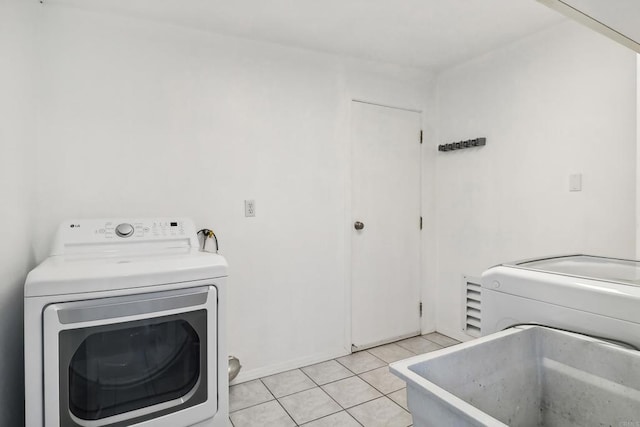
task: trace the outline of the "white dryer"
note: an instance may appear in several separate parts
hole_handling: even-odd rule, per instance
[[[219,427],[228,425],[228,384],[225,330],[225,303],[227,264],[223,257],[216,254],[201,252],[193,223],[189,219],[171,218],[142,219],[124,219],[66,221],[59,228],[51,255],[28,275],[25,285],[25,401],[26,427],[69,427],[136,426],[177,427],[196,426]]]
[[[482,276],[482,309],[481,334],[487,335],[520,323],[536,323],[588,334],[594,336],[626,342],[640,348],[640,262],[636,261],[581,255],[570,255],[529,260],[495,266],[484,272]]]

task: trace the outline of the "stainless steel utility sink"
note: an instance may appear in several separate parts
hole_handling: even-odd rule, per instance
[[[574,334],[541,327],[525,326],[490,335],[477,340],[394,363],[390,367],[392,372],[407,382],[408,405],[416,427],[477,426],[597,426],[640,427],[640,352],[626,349],[609,343]]]

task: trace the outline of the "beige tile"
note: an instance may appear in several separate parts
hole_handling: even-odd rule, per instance
[[[387,394],[398,390],[402,388],[406,387],[406,383],[402,380],[389,372],[389,368],[387,366],[360,374],[359,377],[371,385],[383,394]]]
[[[382,396],[382,394],[358,377],[351,377],[321,386],[325,392],[326,392],[345,409]]]
[[[351,416],[345,411],[344,411],[316,420],[304,425],[304,427],[360,427],[361,425]]]
[[[394,362],[399,360],[408,358],[416,355],[406,349],[401,347],[393,343],[366,350],[370,353],[376,357],[388,363]]]
[[[461,342],[441,334],[434,332],[429,334],[423,335],[423,337],[435,343],[444,347],[448,347],[459,343]]]
[[[395,402],[406,410],[408,411],[407,398],[407,390],[408,389],[404,388],[402,389],[397,391],[389,394],[387,396]]]
[[[430,352],[437,350],[444,348],[443,347],[433,342],[428,340],[421,337],[415,337],[407,339],[397,342],[396,344],[416,354],[422,354]]]
[[[412,417],[408,412],[386,397],[381,398],[359,405],[348,410],[353,417],[365,427],[406,427],[412,425]]]
[[[374,356],[370,353],[366,351],[361,351],[356,353],[336,359],[340,363],[354,373],[358,374],[387,365],[385,364],[387,363]]]
[[[229,390],[229,400],[230,412],[232,412],[269,401],[274,399],[274,397],[259,379],[231,386]]]
[[[230,418],[235,427],[253,427],[257,426],[266,427],[295,427],[296,424],[280,405],[277,401],[270,401],[232,413]]]
[[[279,401],[289,414],[292,416],[296,423],[301,424],[341,411],[343,409],[334,401],[320,388],[315,388],[284,397],[279,399]]]
[[[320,363],[302,368],[302,371],[318,384],[321,385],[355,375],[352,372],[334,360]]]
[[[316,387],[316,384],[306,375],[298,369],[297,369],[266,377],[261,380],[276,398],[281,397]]]

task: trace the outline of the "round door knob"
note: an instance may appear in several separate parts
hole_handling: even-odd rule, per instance
[[[354,228],[357,230],[362,230],[364,228],[364,224],[362,222],[358,221],[357,220],[354,224]]]
[[[132,225],[127,223],[122,223],[117,226],[115,230],[117,235],[124,238],[124,237],[128,237],[132,235],[134,231],[134,229]]]

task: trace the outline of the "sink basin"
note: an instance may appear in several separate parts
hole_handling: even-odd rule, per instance
[[[506,426],[533,426],[574,427],[595,426],[640,427],[640,352],[579,335],[540,327],[524,326],[497,333],[470,342],[390,364],[390,371],[407,382],[408,405],[416,427]]]

